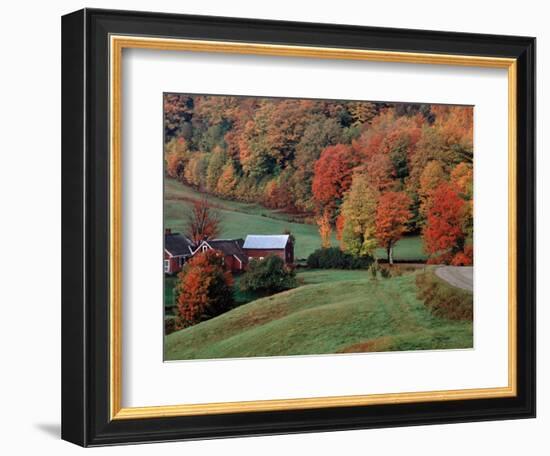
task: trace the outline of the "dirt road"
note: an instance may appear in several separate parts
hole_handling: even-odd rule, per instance
[[[446,266],[442,266],[435,270],[436,275],[450,284],[456,287],[470,291],[473,291],[473,267]]]

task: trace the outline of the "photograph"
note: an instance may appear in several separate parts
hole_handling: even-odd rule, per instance
[[[286,11],[278,2],[272,15],[258,4],[219,3],[218,7],[185,11],[172,6],[138,10],[93,8],[43,13],[33,22],[32,47],[14,49],[31,75],[44,61],[62,61],[49,78],[62,97],[36,77],[37,90],[6,84],[16,105],[13,147],[4,148],[29,161],[26,167],[8,166],[10,194],[26,194],[25,203],[12,202],[26,217],[7,217],[18,222],[13,235],[4,237],[16,252],[21,263],[29,263],[16,240],[25,231],[36,231],[36,220],[61,222],[61,287],[47,276],[53,266],[32,276],[12,262],[9,269],[21,277],[17,299],[32,282],[42,299],[43,282],[61,294],[61,315],[39,302],[30,324],[28,347],[6,352],[21,361],[39,350],[38,363],[27,363],[31,379],[34,372],[55,372],[31,399],[38,404],[46,400],[56,415],[35,423],[38,433],[59,422],[62,440],[87,448],[160,442],[159,449],[228,439],[210,449],[227,453],[231,441],[262,442],[250,454],[265,454],[265,440],[276,455],[364,447],[435,455],[451,441],[458,455],[472,450],[464,442],[498,441],[504,452],[523,453],[543,441],[537,416],[537,175],[543,175],[536,150],[537,35],[547,34],[542,14],[533,15],[533,8],[499,8],[499,21],[492,20],[495,8],[467,8],[437,16],[438,8],[384,6],[388,12],[331,5],[325,16],[296,2]],[[29,107],[21,95],[41,93],[43,105],[61,109],[29,127]],[[38,137],[52,139],[52,146],[19,153],[21,139],[38,129]],[[44,198],[59,203],[59,195],[42,193],[48,187],[41,180],[61,191],[61,218],[54,217]],[[13,442],[41,442],[25,426]],[[61,144],[61,185],[54,179],[59,162],[49,153]],[[7,319],[13,341],[21,340],[16,316]],[[18,404],[32,392],[5,388]],[[61,332],[47,346],[43,331]],[[288,448],[271,445],[292,435]],[[421,426],[438,428],[428,440]],[[338,443],[327,445],[320,437],[336,436]],[[466,422],[473,438],[463,438]]]
[[[334,100],[180,93],[163,93],[164,222],[164,361],[432,350],[470,349],[474,348],[473,320],[474,212],[474,106],[358,100]]]

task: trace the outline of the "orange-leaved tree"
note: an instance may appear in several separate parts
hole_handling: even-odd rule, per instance
[[[229,160],[222,169],[221,174],[218,180],[216,188],[216,193],[226,198],[230,198],[234,196],[234,192],[239,182],[238,176],[234,166],[231,160]]]
[[[473,197],[473,170],[471,165],[463,162],[459,164],[452,170],[450,182],[458,192],[459,196],[464,199],[466,203],[464,223],[464,227],[467,238],[473,238],[473,206],[474,202]]]
[[[444,169],[443,165],[440,161],[434,160],[430,160],[426,165],[420,176],[418,194],[420,202],[420,206],[419,211],[423,221],[425,220],[430,203],[431,197],[434,191],[439,185],[447,180],[448,176]]]
[[[185,214],[185,231],[188,237],[196,244],[198,244],[204,240],[215,238],[220,234],[220,226],[221,220],[218,212],[214,210],[206,198],[202,198],[202,199],[194,201],[192,206]]]
[[[331,241],[332,229],[330,213],[328,210],[325,210],[320,217],[319,216],[316,220],[318,226],[319,232],[321,238],[321,242],[322,248],[329,248],[331,245]]]
[[[233,279],[231,273],[223,265],[224,255],[214,249],[199,253],[190,259],[178,275],[175,290],[175,300],[177,307],[180,327],[187,327],[218,315],[230,309],[233,303]]]
[[[427,214],[426,225],[424,231],[424,236],[425,249],[431,256],[429,262],[434,263],[448,263],[453,262],[453,258],[458,255],[462,263],[464,263],[464,254],[468,252],[465,248],[466,235],[465,230],[465,217],[467,217],[467,209],[466,202],[459,196],[458,192],[451,184],[444,182],[439,185],[433,192]]]
[[[380,246],[386,249],[388,262],[390,265],[393,264],[393,249],[397,241],[402,237],[406,230],[406,225],[412,216],[410,209],[412,202],[411,198],[404,192],[387,192],[380,197],[378,204],[376,215],[376,237]]]
[[[190,155],[188,149],[188,145],[184,138],[175,138],[165,145],[165,172],[169,177],[176,178],[180,178],[183,176],[184,170]]]

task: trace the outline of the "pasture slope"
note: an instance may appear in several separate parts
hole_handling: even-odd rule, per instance
[[[384,279],[372,280],[366,271],[313,271],[300,272],[299,277],[303,285],[298,288],[245,304],[213,319],[168,335],[165,339],[165,360],[194,359],[232,358],[258,356],[276,356],[383,351],[396,351],[430,349],[471,348],[473,344],[473,326],[471,321],[454,321],[435,317],[417,297],[415,273]]]
[[[295,259],[305,259],[315,250],[322,246],[316,225],[301,223],[298,216],[280,211],[268,209],[258,204],[226,200],[207,194],[207,199],[219,211],[222,218],[222,238],[242,238],[249,234],[279,234],[289,229],[296,238]],[[173,179],[165,178],[164,212],[165,226],[181,233],[184,229],[184,214],[187,208],[196,200],[206,195]],[[397,243],[394,250],[394,260],[423,261],[427,258],[423,251],[421,239],[417,236],[403,238]],[[377,258],[386,258],[384,249],[377,249],[376,254]],[[333,234],[332,244],[336,246],[338,242]]]

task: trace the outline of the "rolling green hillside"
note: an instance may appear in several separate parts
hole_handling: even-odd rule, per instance
[[[303,286],[243,305],[211,320],[165,336],[165,360],[265,356],[281,356],[301,354],[322,354],[351,352],[462,348],[471,348],[473,343],[473,330],[471,322],[450,321],[433,316],[416,296],[415,273],[374,281],[361,271],[309,271],[302,275]]]
[[[225,200],[209,195],[207,197],[211,204],[218,209],[222,217],[222,238],[243,238],[248,234],[279,234],[288,229],[293,233],[296,239],[295,254],[295,259],[305,259],[311,253],[322,245],[316,226],[309,224],[292,221],[297,217],[280,211],[271,210],[257,204]],[[165,226],[177,231],[183,231],[183,215],[186,209],[191,203],[205,195],[175,180],[166,178],[164,203],[165,213]],[[394,252],[394,260],[415,260],[422,261],[426,258],[420,238],[415,236],[402,239],[396,245]],[[378,249],[375,254],[380,258],[386,258],[383,249]],[[339,244],[333,234],[333,245]]]

